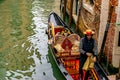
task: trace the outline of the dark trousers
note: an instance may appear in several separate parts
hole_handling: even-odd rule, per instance
[[[89,76],[89,71],[83,70],[79,70],[81,71],[80,74],[81,80],[88,80]]]
[[[81,78],[81,80],[88,80],[89,75],[89,71],[82,70],[84,64],[87,58],[87,56],[85,55],[81,55],[80,58],[80,67],[79,71]]]

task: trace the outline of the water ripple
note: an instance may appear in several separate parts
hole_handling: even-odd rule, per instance
[[[31,42],[32,43],[30,48],[28,49],[30,53],[31,51],[33,46],[34,50],[33,55],[31,56],[34,60],[36,66],[35,67],[31,67],[35,69],[35,74],[32,75],[32,78],[35,80],[40,80],[38,79],[45,80],[55,80],[55,76],[54,78],[53,73],[51,66],[51,65],[48,60],[49,60],[46,56],[48,53],[48,44],[47,46],[48,39],[46,33],[45,35],[45,31],[47,28],[47,21],[48,17],[47,17],[50,12],[50,10],[46,10],[42,7],[47,5],[44,3],[44,6],[42,2],[45,2],[46,1],[34,0],[33,4],[32,2],[33,8],[32,7],[31,11],[34,16],[33,19],[33,23],[35,26],[34,32],[35,34],[29,37],[28,38],[29,42]],[[37,54],[36,56],[37,51],[40,55],[40,58],[38,58]],[[47,14],[42,14],[45,13]],[[23,45],[24,47],[24,44]]]

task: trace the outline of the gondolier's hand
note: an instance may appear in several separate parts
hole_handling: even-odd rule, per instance
[[[85,54],[89,57],[93,54],[88,52]]]
[[[96,57],[94,57],[93,60],[93,62],[96,62]]]

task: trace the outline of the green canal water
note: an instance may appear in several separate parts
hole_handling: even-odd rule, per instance
[[[59,70],[56,66],[49,52],[48,43],[47,45],[48,39],[46,33],[45,35],[45,31],[47,28],[47,22],[49,13],[53,10],[54,0],[0,0],[0,80],[64,80],[63,76],[61,75],[60,74]]]

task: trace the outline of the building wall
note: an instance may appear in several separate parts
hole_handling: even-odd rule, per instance
[[[105,45],[105,50],[104,50],[106,55],[107,55],[108,60],[111,64],[112,60],[112,55],[115,55],[111,53],[113,53],[113,48],[115,37],[114,39],[115,33],[115,26],[117,14],[115,10],[116,10],[116,5],[117,7],[116,3],[112,3],[110,0],[109,12],[109,16],[108,21],[110,22],[109,25],[110,23],[108,33]],[[112,7],[112,12],[111,10]],[[110,19],[110,17],[111,17],[111,18]]]
[[[108,15],[109,7],[109,0],[102,0],[101,4],[101,8],[100,19],[100,24],[99,31],[98,44],[98,50],[100,53],[100,51],[102,44],[105,31],[108,19]]]
[[[116,26],[115,29],[115,33],[114,40],[115,38],[114,42],[114,46],[112,56],[112,62],[113,66],[118,67],[119,67],[120,57],[120,47],[118,47],[118,38],[120,30],[120,26]]]
[[[114,40],[113,51],[112,62],[115,67],[118,67],[119,66],[120,58],[120,46],[118,46],[118,38],[120,30],[120,25],[116,25],[119,24],[120,24],[120,0],[117,2],[116,3],[118,6],[116,8],[117,17],[116,22],[115,33]],[[118,0],[116,0],[116,1],[117,1]]]
[[[107,57],[109,63],[110,62],[111,63],[112,62],[112,58],[113,48],[114,42],[115,30],[115,26],[111,24],[109,29],[108,32],[107,41],[106,39],[105,47],[104,51]]]

